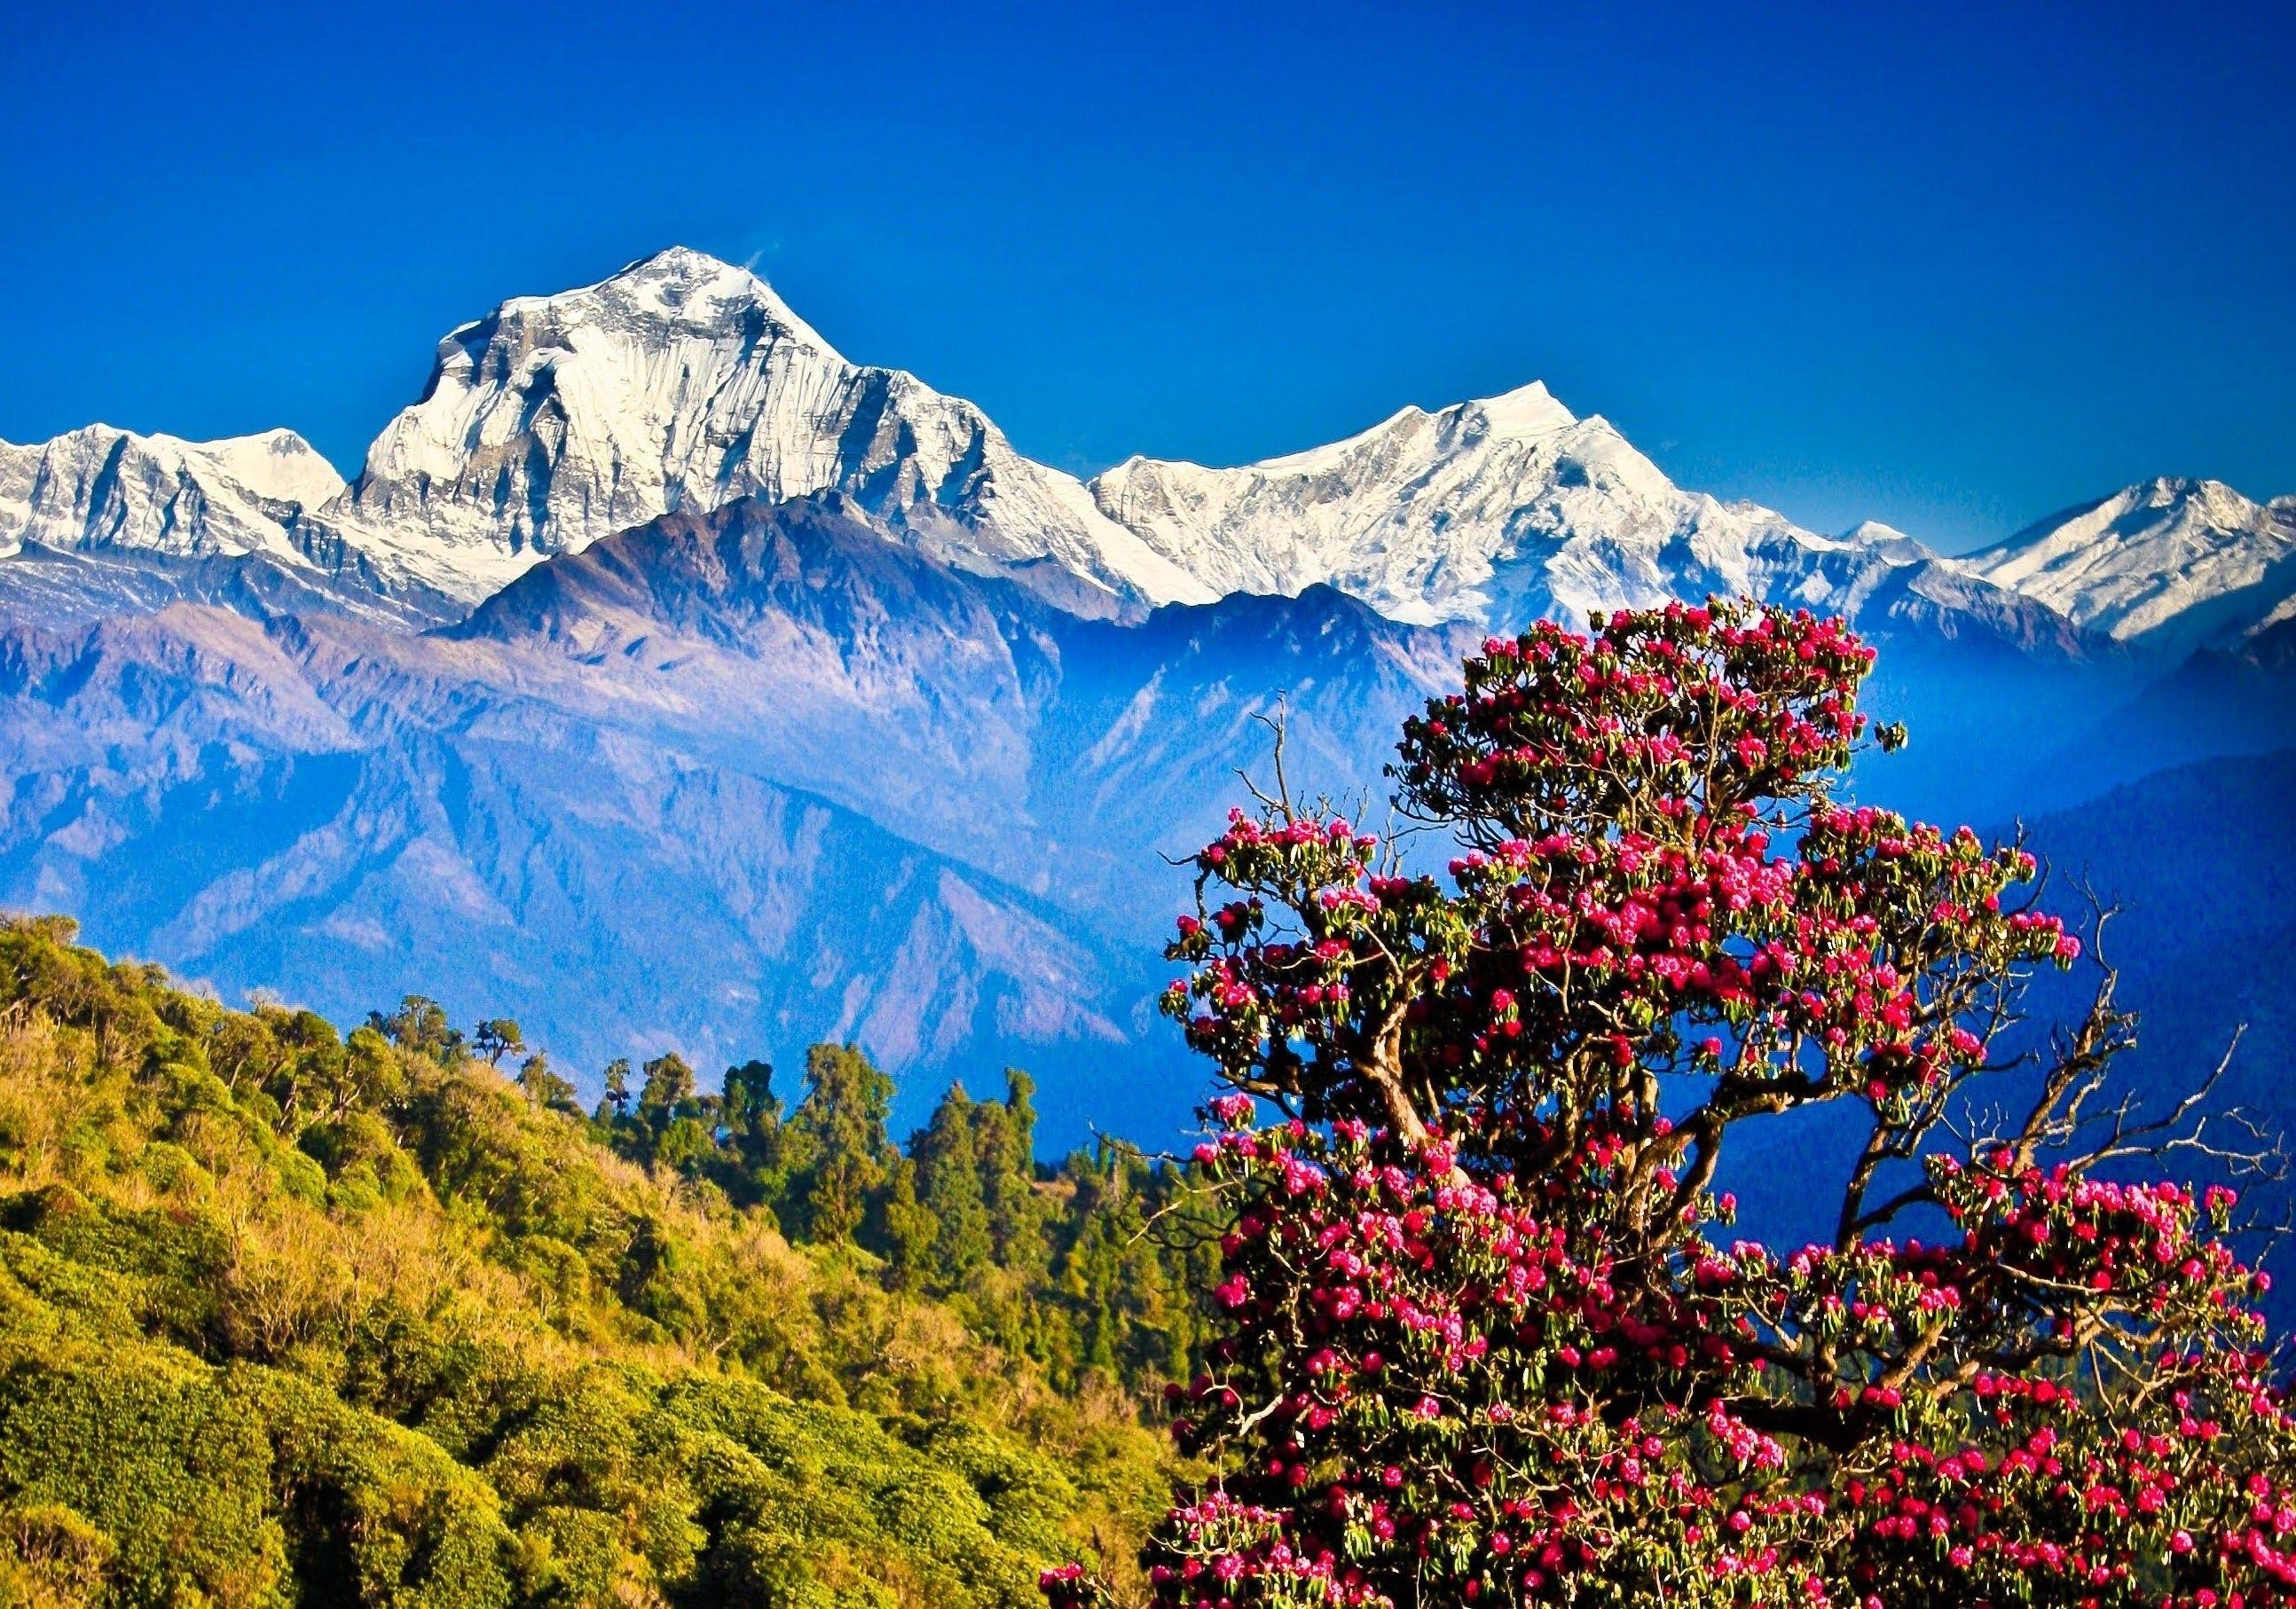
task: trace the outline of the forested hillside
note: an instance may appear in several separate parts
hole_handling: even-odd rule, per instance
[[[855,1050],[818,1047],[787,1109],[761,1063],[730,1069],[714,1095],[674,1056],[608,1070],[609,1099],[591,1116],[508,1021],[457,1032],[429,1001],[411,1000],[345,1036],[316,1015],[270,1003],[240,1013],[74,944],[71,924],[52,918],[0,923],[0,1602],[160,1604],[1029,1604],[1041,1564],[1083,1548],[1120,1567],[1166,1496],[1168,1454],[1141,1417],[1147,1384],[1185,1364],[1199,1323],[1181,1284],[1197,1258],[1169,1173],[1110,1146],[1049,1170],[1031,1163],[1028,1081],[988,1101],[953,1090],[903,1155],[884,1132],[890,1082]]]

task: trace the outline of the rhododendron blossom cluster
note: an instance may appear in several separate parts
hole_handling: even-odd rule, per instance
[[[2128,1029],[2106,986],[2052,1059],[2013,1074],[2015,1115],[1972,1141],[1972,1081],[2001,1077],[2022,976],[2080,954],[2061,921],[2031,907],[2032,858],[1836,797],[1854,750],[1900,734],[1870,731],[1856,696],[1874,656],[1837,620],[1721,602],[1610,616],[1585,635],[1545,624],[1467,662],[1464,686],[1407,723],[1393,774],[1398,809],[1457,845],[1439,874],[1332,814],[1281,801],[1231,823],[1196,859],[1201,898],[1168,952],[1188,968],[1163,1002],[1223,1080],[1193,1165],[1226,1226],[1213,1302],[1226,1327],[1196,1379],[1170,1388],[1178,1441],[1218,1474],[1173,1508],[1144,1559],[1157,1600],[1177,1605],[1651,1603],[1897,1606],[1942,1604],[2251,1605],[2296,1601],[2296,1439],[2252,1305],[2262,1285],[2223,1245],[2232,1195],[2101,1176],[2079,1112]],[[1832,1237],[1791,1251],[1740,1239],[1718,1176],[1732,1126],[1829,1102],[1856,1117],[1846,1162],[1821,1179]],[[1045,1579],[1058,1605],[1107,1593],[1074,1565]]]

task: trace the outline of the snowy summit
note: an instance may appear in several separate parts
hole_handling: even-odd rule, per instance
[[[2172,649],[2255,626],[2296,595],[2296,499],[2259,504],[2216,481],[2152,481],[2059,516],[1964,560],[1941,559],[1910,535],[1873,522],[1825,536],[1766,508],[1681,489],[1601,416],[1578,417],[1541,384],[1433,410],[1410,406],[1349,439],[1234,469],[1134,457],[1086,483],[1021,455],[980,409],[902,371],[849,363],[750,271],[676,247],[573,291],[512,299],[444,338],[422,396],[386,425],[349,486],[291,431],[203,444],[91,427],[33,447],[0,446],[0,555],[29,544],[125,565],[245,559],[269,562],[297,587],[433,620],[476,605],[535,564],[669,514],[835,490],[893,539],[962,571],[1011,580],[1065,611],[1132,617],[1156,605],[1333,586],[1407,624],[1470,621],[1496,628],[1712,593],[1742,593],[1855,616],[1874,605],[1990,617],[2043,606],[2026,634],[2086,629]],[[51,562],[46,584],[73,584]]]
[[[856,365],[841,356],[750,272],[676,247],[635,264],[599,284],[549,297],[514,299],[444,339],[424,396],[385,428],[335,516],[360,548],[444,591],[476,602],[537,560],[680,509],[709,510],[746,495],[775,500],[833,488],[912,529],[918,545],[961,568],[1030,580],[1049,561],[1068,596],[1077,577],[1111,603],[1208,600],[1201,584],[1102,516],[1077,479],[1021,457],[977,406],[936,391],[906,372]]]
[[[2081,625],[2119,638],[2189,647],[2213,636],[2236,634],[2264,622],[2296,592],[2296,496],[2260,504],[2218,480],[2153,478],[2048,519],[1968,558],[1972,568],[1990,581],[2035,597]]]

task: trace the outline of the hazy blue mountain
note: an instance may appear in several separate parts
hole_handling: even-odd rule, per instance
[[[1272,787],[1270,717],[1284,716],[1292,786],[1379,807],[1382,765],[1402,715],[1450,682],[1475,630],[1406,626],[1332,589],[1158,609],[1135,625],[1076,617],[1016,584],[958,572],[890,536],[857,504],[832,494],[669,516],[537,566],[458,625],[416,636],[340,614],[257,619],[210,605],[0,635],[0,757],[14,782],[0,822],[0,903],[74,911],[101,943],[155,958],[231,992],[267,985],[341,1016],[422,989],[464,1017],[507,1010],[580,1068],[676,1043],[706,1063],[852,1035],[905,1074],[913,1102],[947,1079],[1023,1061],[1042,1076],[1051,1139],[1075,1139],[1087,1124],[1169,1127],[1197,1082],[1150,1007],[1163,926],[1188,895],[1176,857],[1203,840],[1244,792],[1239,769]],[[2038,712],[2115,669],[2062,642],[2039,651],[2005,630],[1947,634],[1912,609],[1885,622],[1883,707],[1922,722],[1907,754],[1876,759],[1860,787],[1870,796],[1971,819],[2032,730],[2000,701]],[[1960,708],[1972,734],[1939,736]]]
[[[1168,1131],[1193,1088],[1148,1003],[1162,976],[1153,939],[1187,890],[1159,854],[1202,837],[1241,791],[1227,768],[1267,758],[1266,715],[1286,688],[1302,779],[1357,790],[1374,782],[1386,733],[1442,675],[1456,646],[1332,593],[1182,608],[1132,631],[1068,616],[1013,584],[960,574],[889,539],[837,498],[668,518],[544,565],[456,629],[414,637],[338,615],[263,621],[195,604],[73,628],[0,633],[0,757],[15,783],[0,821],[0,903],[74,911],[96,941],[157,959],[233,992],[266,985],[341,1016],[420,988],[463,1016],[507,1010],[578,1066],[676,1044],[707,1062],[850,1035],[913,1077],[910,1099],[1017,1059],[1038,1070],[1053,1139],[1077,1139],[1087,1123]]]
[[[1272,788],[1273,722],[1285,723],[1289,783],[1379,819],[1397,726],[1495,626],[1724,590],[1848,615],[1882,653],[1868,706],[1912,727],[1912,747],[1862,767],[1860,796],[1937,819],[2003,823],[2036,814],[2111,873],[2139,852],[2116,821],[2168,766],[2233,788],[2232,759],[2296,746],[2296,635],[2285,511],[2209,483],[2148,482],[1963,561],[1871,523],[1834,537],[1677,487],[1603,420],[1575,416],[1542,388],[1393,418],[1348,441],[1234,470],[1134,460],[1086,486],[1020,456],[978,410],[898,372],[849,364],[750,274],[674,249],[578,291],[513,300],[446,338],[423,396],[389,424],[348,486],[290,432],[206,445],[91,428],[0,457],[0,903],[72,911],[106,948],[149,956],[234,993],[265,985],[344,1017],[421,990],[463,1017],[508,1012],[579,1070],[675,1044],[701,1064],[854,1036],[901,1073],[908,1104],[1015,1059],[1038,1072],[1052,1143],[1103,1126],[1163,1131],[1187,1107],[1198,1080],[1151,1009],[1166,925],[1190,889],[1176,866],[1246,795],[1240,772]],[[2236,905],[2252,894],[2267,850],[2204,814],[2187,826],[2194,897]],[[2226,1026],[2234,997],[2162,940],[2157,973],[2202,1029]]]

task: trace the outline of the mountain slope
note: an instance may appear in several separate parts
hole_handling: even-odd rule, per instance
[[[1328,587],[1291,600],[1241,594],[1210,605],[1166,606],[1136,625],[1079,619],[1011,583],[965,575],[907,549],[849,499],[831,493],[775,506],[745,500],[705,516],[673,515],[537,568],[441,637],[487,653],[526,691],[592,717],[615,707],[717,760],[818,791],[911,838],[1059,901],[1135,941],[1161,924],[1163,910],[1141,921],[1142,861],[1193,849],[1224,815],[1237,769],[1265,770],[1273,739],[1265,719],[1287,712],[1299,774],[1340,792],[1374,787],[1399,715],[1447,681],[1475,633],[1407,627]]]
[[[345,484],[329,463],[291,430],[206,442],[141,435],[95,424],[28,447],[0,443],[0,619],[54,625],[158,610],[175,601],[207,601],[259,617],[294,612],[347,612],[418,629],[448,613],[447,601],[419,584],[388,584],[359,550],[316,523],[313,511],[340,495]]]
[[[856,1038],[899,1066],[988,1076],[1017,1059],[1086,1068],[1129,1040],[1134,1001],[1151,986],[1060,912],[975,866],[935,853],[830,800],[714,758],[669,724],[636,719],[609,697],[574,709],[517,691],[518,666],[435,640],[393,637],[340,620],[261,625],[220,611],[184,607],[70,634],[0,633],[0,765],[16,782],[0,806],[0,906],[78,911],[90,929],[234,992],[274,987],[340,1016],[420,986],[467,1017],[515,1001],[537,1037],[586,1067],[676,1043],[701,1061],[820,1040]],[[1062,1139],[1077,1134],[1083,1090],[1072,1085]],[[1168,1090],[1156,1121],[1178,1115]]]
[[[672,516],[539,567],[455,630],[412,638],[339,617],[258,622],[189,606],[78,631],[0,633],[0,763],[17,783],[0,801],[0,904],[78,912],[94,935],[236,990],[266,984],[341,1011],[416,983],[465,1014],[513,1001],[531,1030],[584,1066],[669,1041],[703,1058],[850,1034],[905,1073],[1042,1068],[1051,1131],[1066,1142],[1092,1121],[1160,1132],[1183,1114],[1191,1085],[1152,1012],[1155,935],[1186,896],[1186,878],[1159,857],[1193,846],[1240,794],[1234,767],[1266,774],[1271,715],[1289,695],[1295,780],[1342,793],[1372,787],[1400,715],[1446,676],[1462,644],[1389,621],[1337,592],[1164,609],[1136,628],[1078,619],[1014,584],[972,576],[917,554],[837,496]]]
[[[327,511],[327,520],[387,568],[475,603],[537,560],[679,510],[707,510],[748,495],[774,500],[837,488],[892,523],[922,551],[975,573],[1011,575],[1066,606],[1091,613],[1209,595],[1197,582],[1102,515],[1075,478],[1023,458],[973,404],[939,394],[906,372],[849,363],[751,274],[698,253],[676,248],[633,265],[600,284],[552,297],[515,298],[444,339],[425,395],[383,429],[351,489]]]
[[[1044,1184],[1028,1250],[971,1266],[963,1307],[891,1289],[873,1251],[809,1222],[800,1122],[748,1067],[750,1107],[720,1140],[666,1154],[652,1129],[690,1137],[726,1115],[712,1086],[612,1121],[585,1123],[543,1069],[515,1085],[422,1014],[403,1012],[344,1037],[314,1013],[267,1004],[244,1014],[70,943],[69,923],[0,920],[0,1600],[14,1605],[326,1605],[332,1609],[545,1609],[563,1605],[845,1604],[1024,1609],[1040,1568],[1096,1539],[1124,1553],[1161,1509],[1169,1461],[1106,1381],[1168,1372],[1190,1330],[1161,1269],[1092,1250],[1136,1231],[1163,1192],[1137,1164],[1118,1173],[1080,1158]],[[1096,1316],[1098,1390],[1078,1392],[1083,1319]],[[1028,1160],[973,1163],[1030,1195]],[[1027,1134],[1025,1112],[996,1107],[996,1132]],[[1006,1343],[993,1293],[1028,1346]],[[941,1269],[915,1268],[909,1283],[950,1284]]]
[[[1509,630],[1542,617],[1577,621],[1592,610],[1745,593],[1860,617],[1871,593],[1924,589],[1933,612],[2013,613],[2013,605],[1965,575],[1945,580],[1948,566],[1898,532],[1832,538],[1802,529],[1772,510],[1681,490],[1600,416],[1579,420],[1538,383],[1505,396],[1427,412],[1414,407],[1341,443],[1230,470],[1134,458],[1095,478],[1091,490],[1103,510],[1219,590],[1294,593],[1318,583],[1354,594],[1393,618],[1422,623],[1467,619]]]
[[[2114,637],[2180,653],[2252,627],[2296,594],[2296,497],[2258,503],[2219,481],[2157,478],[2044,519],[1999,543],[1968,556],[1968,566],[1987,579],[2043,601],[2081,625]]]
[[[158,611],[179,601],[211,604],[259,619],[298,614],[347,613],[417,631],[452,611],[447,600],[422,588],[387,584],[355,559],[340,569],[282,561],[264,553],[217,553],[190,557],[119,546],[62,551],[29,541],[0,561],[0,620],[53,627]]]
[[[0,557],[29,542],[57,551],[131,550],[188,558],[259,552],[289,565],[306,561],[293,531],[299,518],[343,491],[341,477],[308,443],[290,430],[207,442],[191,442],[163,435],[144,436],[98,424],[26,447],[0,443]]]

